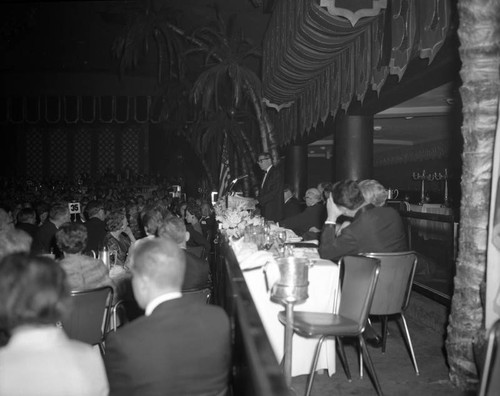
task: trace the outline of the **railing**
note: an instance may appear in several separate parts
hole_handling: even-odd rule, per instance
[[[276,360],[274,353],[267,337],[266,333],[232,249],[224,241],[220,246],[220,254],[216,254],[215,263],[214,285],[215,303],[223,307],[229,315],[232,327],[232,346],[233,356],[231,385],[233,395],[244,396],[290,396],[291,394],[285,383],[281,368]]]
[[[450,305],[453,292],[453,280],[455,273],[455,263],[457,247],[457,225],[455,216],[431,213],[410,212],[402,210],[399,214],[406,220],[409,248],[416,251],[419,256],[419,263],[413,289],[445,305]],[[434,226],[438,223],[440,227]]]

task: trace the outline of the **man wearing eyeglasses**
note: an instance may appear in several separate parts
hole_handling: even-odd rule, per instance
[[[258,164],[261,170],[265,172],[260,187],[260,192],[257,198],[261,209],[261,214],[265,219],[277,222],[282,219],[283,213],[283,178],[280,169],[273,165],[270,154],[263,151],[258,158]]]

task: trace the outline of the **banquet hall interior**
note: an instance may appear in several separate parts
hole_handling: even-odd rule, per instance
[[[463,65],[474,63],[473,50],[466,52],[460,30],[467,17],[471,25],[481,18],[491,23],[493,55],[498,62],[500,27],[497,19],[467,14],[472,0],[292,0],[0,0],[2,56],[0,60],[0,178],[3,200],[21,201],[45,188],[63,192],[75,203],[82,198],[89,182],[109,185],[110,191],[129,187],[148,199],[158,186],[174,195],[206,198],[221,190],[221,164],[228,164],[233,190],[251,198],[262,177],[256,158],[263,151],[282,166],[285,181],[301,202],[307,189],[322,183],[348,179],[377,179],[389,192],[388,206],[395,208],[404,219],[411,248],[419,256],[406,315],[421,372],[417,377],[398,327],[391,321],[387,351],[369,350],[385,395],[475,395],[481,372],[460,366],[461,357],[474,367],[471,338],[487,334],[479,301],[486,265],[485,243],[473,241],[475,233],[485,237],[489,221],[473,207],[480,202],[486,214],[490,209],[494,130],[471,125],[478,96],[498,102],[499,83],[498,66],[490,73],[491,86],[481,91],[478,77],[476,89],[464,89],[464,81],[472,81]],[[246,286],[239,281],[233,270],[220,276],[219,297],[211,301],[227,309],[235,332],[233,373],[234,395],[296,395],[305,390],[307,375],[295,376],[289,390]],[[312,394],[377,394],[367,374],[359,379],[357,349],[347,342],[346,349],[354,381],[348,381],[338,359],[335,376],[317,375]],[[482,145],[472,132],[463,132],[469,119],[469,130],[482,131],[486,175],[478,175],[480,166],[463,153]],[[471,308],[453,296],[468,276],[471,282],[460,295],[477,311],[467,319],[452,319],[454,310]],[[455,333],[469,340],[465,359],[449,341]],[[457,268],[478,259],[473,278]],[[218,264],[236,259],[221,246]],[[500,8],[492,2],[484,2],[492,14]]]

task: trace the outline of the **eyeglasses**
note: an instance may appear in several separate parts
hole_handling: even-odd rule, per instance
[[[259,158],[257,162],[260,163],[264,162],[265,161],[271,159],[269,158],[261,158],[260,160]]]

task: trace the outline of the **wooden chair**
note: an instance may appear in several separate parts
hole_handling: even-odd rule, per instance
[[[345,256],[340,259],[342,288],[338,313],[326,313],[294,311],[292,327],[294,331],[304,337],[312,337],[319,338],[315,353],[307,386],[306,396],[310,395],[320,352],[323,342],[327,338],[334,338],[340,343],[340,337],[357,337],[368,370],[372,378],[378,395],[382,395],[382,393],[369,353],[362,335],[366,324],[379,271],[379,260],[361,256]],[[343,348],[338,348],[341,352],[339,356],[346,369],[347,367]],[[279,320],[286,325],[286,317],[284,312],[279,312]]]
[[[405,340],[407,344],[417,376],[419,371],[412,344],[410,335],[404,313],[409,304],[414,276],[417,264],[417,254],[413,251],[406,252],[386,253],[370,253],[364,254],[364,256],[380,260],[380,272],[374,294],[370,311],[370,315],[376,315],[381,317],[382,321],[382,352],[385,353],[388,329],[387,324],[389,316],[400,318],[404,329]]]
[[[112,306],[113,294],[113,289],[108,285],[103,287],[81,291],[71,291],[72,308],[70,314],[62,322],[62,326],[70,338],[75,339],[93,345],[99,345],[100,350],[104,355],[104,344],[105,336],[108,331]]]
[[[500,320],[497,320],[492,326],[489,332],[487,349],[485,362],[479,390],[478,396],[489,396],[498,395],[500,388]]]

